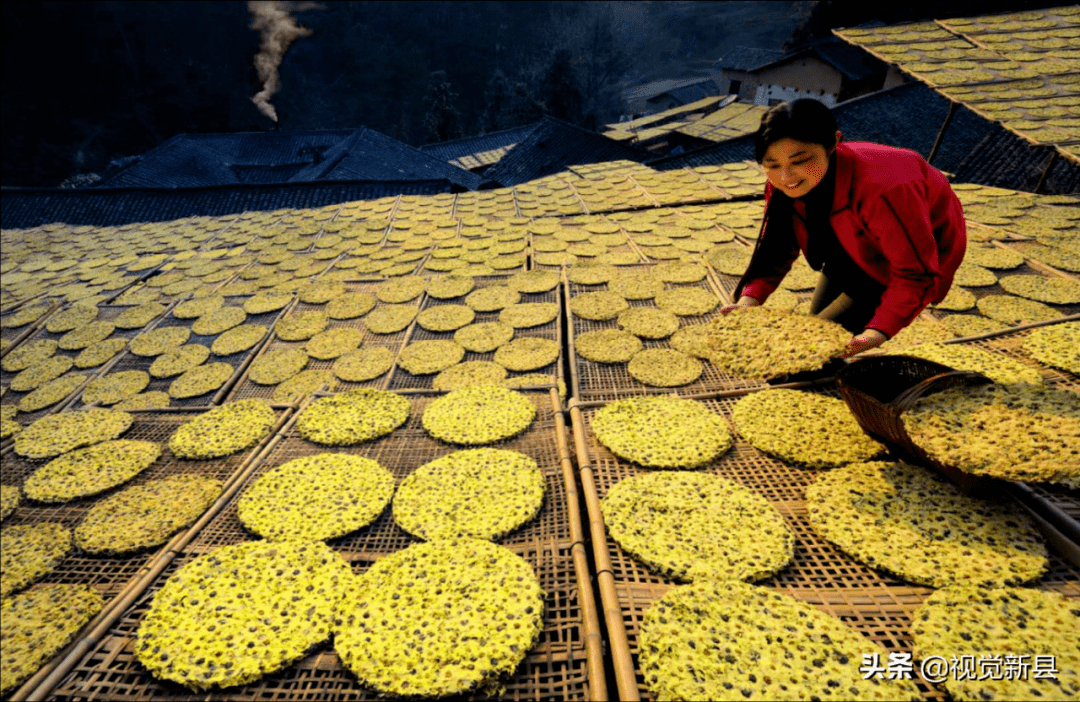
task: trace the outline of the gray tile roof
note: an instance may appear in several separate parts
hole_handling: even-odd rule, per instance
[[[241,182],[257,184],[282,183],[288,182],[308,165],[299,162],[298,164],[271,165],[266,166],[260,165],[234,165],[230,168]]]
[[[191,138],[187,135],[178,135],[160,145],[114,175],[99,182],[96,187],[120,188],[125,187],[182,188],[238,184],[242,182],[232,170],[229,165],[232,160],[228,152],[197,138]]]
[[[540,123],[533,123],[496,132],[449,141],[420,146],[419,150],[449,163],[458,159],[484,152],[502,148],[518,143],[536,128]]]
[[[731,52],[717,62],[718,67],[742,71],[755,72],[797,58],[811,55],[816,56],[833,67],[848,79],[856,81],[866,80],[877,73],[884,73],[887,69],[887,64],[866,51],[833,37],[829,37],[815,42],[791,52],[756,49],[739,48]]]
[[[847,78],[857,82],[870,78],[876,74],[884,74],[888,68],[887,64],[860,48],[834,38],[829,38],[810,47],[811,51],[823,60],[830,64]]]
[[[277,131],[219,134],[180,134],[143,155],[134,157],[120,170],[97,183],[94,187],[197,187],[252,182],[284,182],[282,172],[292,169],[294,173],[314,160],[316,153],[321,153],[348,137],[355,130],[312,130],[308,131]]]
[[[931,163],[937,168],[955,174],[954,181],[977,183],[1018,190],[1034,191],[1048,156],[1047,147],[1037,147],[976,114],[962,105],[958,105]],[[950,101],[936,91],[920,83],[909,83],[841,103],[832,109],[845,141],[867,141],[911,149],[927,158],[949,111]],[[707,165],[714,165],[754,159],[753,134],[731,139],[677,156],[670,156],[648,161],[647,165],[658,170],[668,170]],[[1080,167],[1071,160],[1058,156],[1040,193],[1066,193],[1080,191]]]
[[[1053,149],[1048,145],[1035,145],[999,125],[994,126],[957,167],[955,180],[1017,190],[1034,191],[1038,185],[1044,168]],[[1080,165],[1058,153],[1049,171],[1045,182],[1039,192],[1043,194],[1071,194],[1080,193]]]
[[[303,168],[289,182],[369,180],[391,180],[398,181],[446,179],[468,190],[476,190],[482,182],[481,177],[366,127],[362,127],[327,151],[323,162]]]
[[[922,84],[909,83],[841,103],[831,109],[845,141],[868,141],[912,149],[927,157],[931,150],[939,129],[949,110],[949,101]],[[712,165],[754,158],[752,133],[696,150],[675,158],[662,158],[647,162],[651,167],[664,170],[703,165]]]
[[[719,68],[740,71],[751,71],[761,66],[772,63],[783,58],[786,52],[779,50],[751,47],[737,46],[724,54],[717,60],[715,65]]]
[[[95,187],[150,187],[182,188],[312,181],[377,180],[398,181],[447,179],[464,188],[476,189],[483,179],[433,156],[367,128],[355,130],[221,134],[185,134],[174,137],[99,183]]]
[[[646,165],[658,171],[674,170],[709,165],[718,165],[754,159],[753,135],[749,134],[729,139],[673,156],[666,156],[647,161]]]
[[[720,87],[711,79],[706,79],[696,83],[672,89],[648,99],[647,102],[657,101],[666,96],[670,96],[680,104],[684,105],[695,102],[707,97],[720,95]]]
[[[369,200],[398,195],[429,195],[451,192],[452,185],[449,180],[315,183],[175,189],[163,188],[103,188],[57,189],[0,188],[0,225],[4,228],[24,228],[52,222],[104,226],[141,222],[168,221],[191,216],[216,216],[249,211],[315,207],[359,200]]]
[[[508,187],[564,171],[571,165],[621,160],[641,162],[648,158],[648,153],[619,143],[602,135],[551,117],[545,117],[539,126],[527,136],[497,164],[485,172],[485,178],[504,187]]]

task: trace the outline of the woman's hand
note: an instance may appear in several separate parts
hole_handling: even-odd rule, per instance
[[[888,338],[885,334],[875,329],[867,329],[862,333],[854,337],[848,342],[846,350],[843,356],[848,357],[879,346],[885,342]]]
[[[744,295],[735,303],[721,308],[720,313],[725,315],[738,308],[745,307],[753,307],[760,306],[762,303],[755,298]]]

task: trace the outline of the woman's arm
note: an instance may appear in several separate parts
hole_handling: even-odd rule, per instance
[[[940,273],[937,244],[931,225],[929,203],[924,189],[918,181],[901,183],[888,190],[863,209],[864,218],[870,230],[869,234],[877,240],[882,254],[888,261],[890,278],[879,305],[867,328],[879,331],[890,338],[912,322],[932,300],[936,280]]]

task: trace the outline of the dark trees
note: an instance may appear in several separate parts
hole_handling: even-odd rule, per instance
[[[431,73],[423,100],[425,139],[426,143],[442,142],[461,137],[460,114],[456,106],[457,95],[453,90],[445,71],[438,70]]]

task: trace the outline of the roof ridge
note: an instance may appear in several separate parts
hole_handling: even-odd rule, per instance
[[[628,150],[639,153],[649,153],[645,151],[613,140],[601,133],[579,126],[567,121],[545,114],[541,123],[546,121],[560,126],[569,127],[574,130],[583,133],[612,142]],[[529,134],[531,136],[536,133],[535,131]]]
[[[423,145],[419,147],[413,147],[425,152],[429,148],[437,148],[455,145],[463,142],[496,136],[529,128],[530,132],[542,123],[538,121],[530,124],[513,127],[501,130],[450,140]]]
[[[352,145],[367,128],[366,126],[360,126],[345,138],[330,147],[324,155],[323,160],[299,171],[287,182],[319,181],[342,161],[350,153]]]

